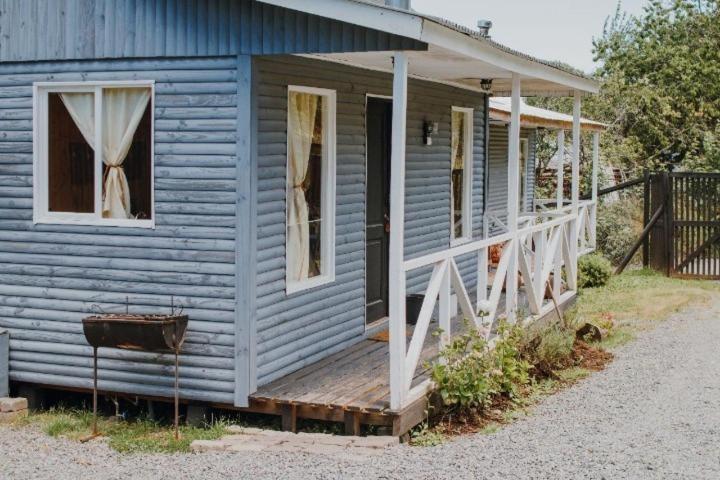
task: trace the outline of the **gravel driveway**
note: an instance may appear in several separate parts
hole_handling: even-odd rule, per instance
[[[720,300],[713,305],[687,310],[616,351],[616,360],[607,369],[542,402],[531,415],[490,435],[474,435],[432,448],[399,446],[388,450],[382,455],[360,460],[340,460],[324,456],[256,453],[131,456],[116,454],[100,442],[86,445],[50,438],[30,428],[15,430],[0,428],[0,477],[4,479],[149,479],[172,478],[190,479],[273,478],[364,478],[458,479],[465,478],[598,478],[699,478],[720,479]]]

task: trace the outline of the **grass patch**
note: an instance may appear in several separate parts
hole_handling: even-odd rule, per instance
[[[429,428],[427,423],[423,423],[420,427],[412,431],[411,436],[411,443],[413,446],[426,447],[441,445],[445,440],[445,436],[439,431],[433,428]]]
[[[110,447],[121,453],[166,453],[189,452],[192,441],[201,439],[210,440],[219,438],[226,433],[227,424],[223,421],[214,422],[202,428],[186,426],[180,426],[180,440],[175,440],[173,427],[145,419],[136,419],[128,421],[117,420],[107,417],[99,416],[98,421],[98,429],[107,440]],[[17,425],[36,425],[50,436],[67,438],[71,440],[78,441],[92,432],[92,413],[85,410],[57,407],[46,411],[32,412],[25,418],[18,420]]]
[[[626,272],[618,276],[613,276],[605,287],[583,289],[576,304],[567,314],[578,322],[589,322],[611,330],[615,327],[604,346],[610,348],[632,340],[632,330],[645,327],[647,323],[666,319],[672,314],[689,305],[705,304],[715,295],[720,292],[720,287],[714,282],[669,278],[650,270],[643,269]]]

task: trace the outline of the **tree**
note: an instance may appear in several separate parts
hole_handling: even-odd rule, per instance
[[[639,17],[623,15],[619,4],[614,16],[607,20],[601,36],[594,40],[594,58],[602,64],[594,74],[603,82],[600,94],[584,100],[583,115],[609,124],[609,129],[603,136],[603,157],[613,164],[635,173],[645,167],[657,167],[665,163],[668,153],[678,154],[683,169],[704,170],[720,170],[720,0],[651,0]],[[573,110],[571,99],[533,99],[531,103],[569,113]]]

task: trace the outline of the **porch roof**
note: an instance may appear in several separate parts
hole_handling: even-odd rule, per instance
[[[527,127],[539,127],[551,129],[558,129],[571,130],[573,123],[573,116],[550,110],[528,105],[524,100],[522,100],[520,110],[521,125]],[[508,97],[492,97],[490,100],[490,110],[489,115],[491,120],[509,123],[511,114],[511,99]],[[594,131],[602,131],[608,128],[606,124],[584,118],[580,118],[581,130]]]
[[[507,47],[483,36],[478,32],[443,19],[427,15],[411,10],[398,9],[366,0],[259,0],[262,2],[399,35],[426,43],[427,51],[408,51],[409,72],[412,76],[480,91],[484,91],[480,83],[485,79],[492,80],[491,92],[496,95],[509,95],[511,91],[511,78],[513,73],[520,75],[522,94],[526,96],[571,96],[575,90],[585,93],[598,93],[600,82],[579,72],[559,64],[538,59]],[[348,52],[344,53],[318,54],[312,56],[375,70],[392,71],[392,52]]]

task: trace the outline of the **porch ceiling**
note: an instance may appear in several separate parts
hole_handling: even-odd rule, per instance
[[[497,96],[507,96],[511,94],[511,83],[512,71],[503,68],[486,61],[475,58],[435,45],[429,45],[428,51],[406,51],[409,61],[409,72],[411,76],[479,91],[484,91],[481,87],[482,79],[492,79],[491,93]],[[392,72],[392,62],[393,52],[353,52],[350,53],[316,54],[311,57],[379,71]],[[574,88],[558,82],[521,74],[521,87],[523,96],[572,96]]]
[[[359,0],[259,0],[262,2],[300,11],[410,38],[428,44],[428,51],[406,51],[409,58],[409,74],[430,80],[480,90],[480,80],[493,79],[492,93],[499,96],[510,95],[512,72],[521,77],[522,96],[572,96],[576,91],[585,94],[599,92],[599,82],[564,66],[538,59],[500,44],[478,32],[442,19],[411,10],[405,10],[386,6],[374,1]],[[316,55],[327,60],[347,63],[360,67],[386,71],[392,71],[392,52],[348,52]]]

